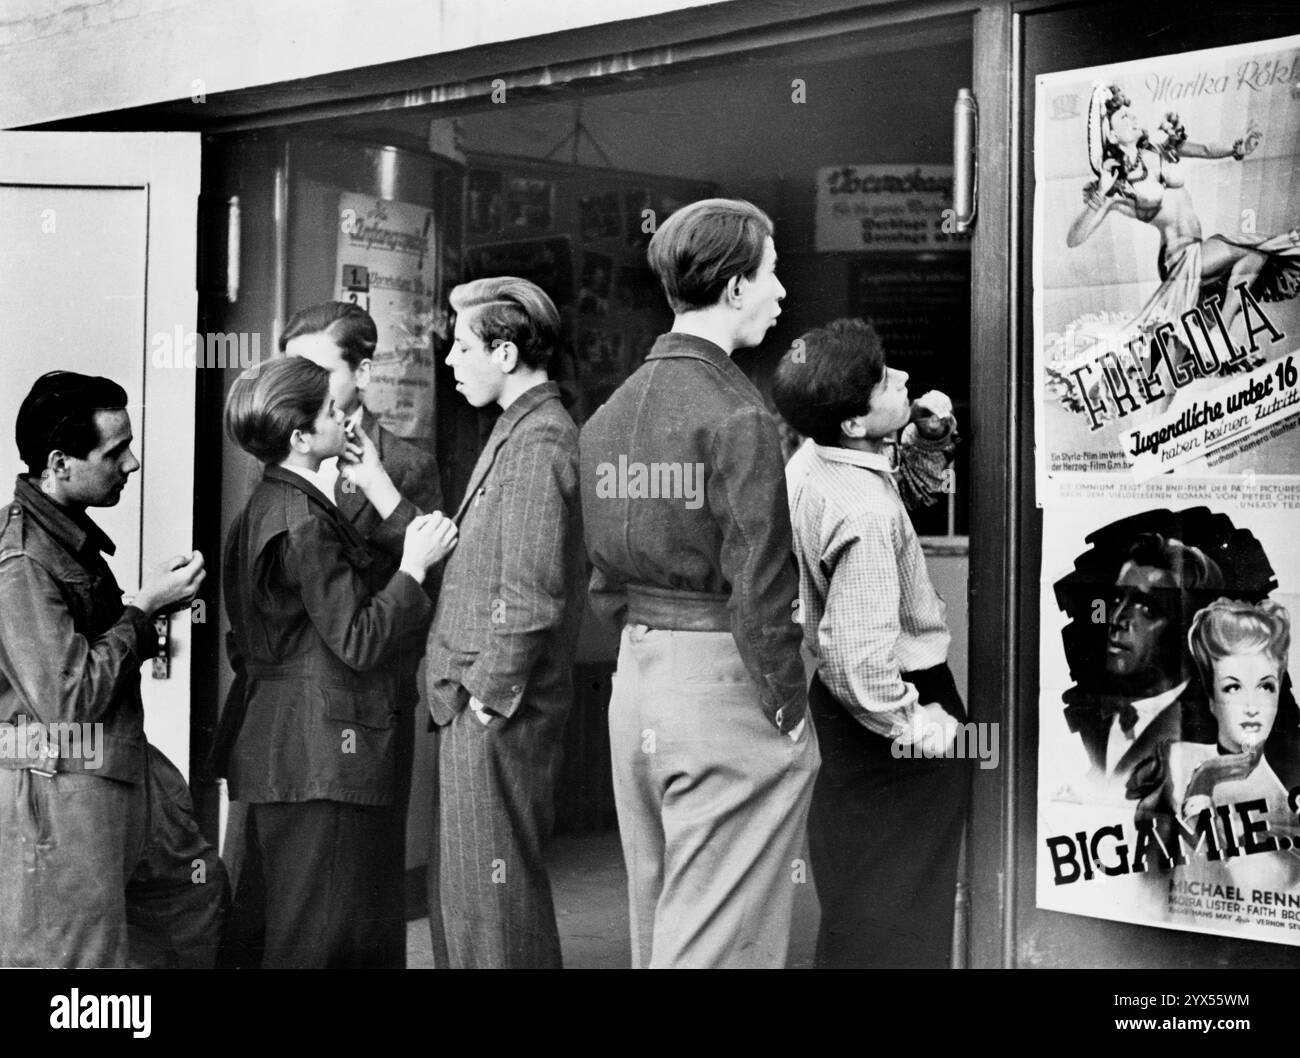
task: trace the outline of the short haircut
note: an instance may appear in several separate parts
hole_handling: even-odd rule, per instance
[[[276,463],[288,456],[293,430],[311,433],[316,418],[329,395],[329,371],[303,357],[287,357],[273,360],[245,371],[234,383],[227,400],[224,419],[227,435],[243,449],[263,463]]]
[[[1290,642],[1290,613],[1276,601],[1266,599],[1257,604],[1220,598],[1198,612],[1193,619],[1187,636],[1188,646],[1201,677],[1203,686],[1208,690],[1213,687],[1213,666],[1215,661],[1230,655],[1261,652],[1277,663],[1279,675],[1287,668]]]
[[[38,476],[46,469],[49,453],[56,450],[78,459],[85,459],[102,442],[94,415],[99,411],[125,409],[127,398],[125,390],[118,384],[107,378],[64,371],[51,371],[38,378],[21,404],[16,418],[15,433],[18,450],[31,475]]]
[[[1138,536],[1129,550],[1129,559],[1138,565],[1171,571],[1182,591],[1202,591],[1208,589],[1221,589],[1224,585],[1224,579],[1219,565],[1199,548],[1187,545],[1175,538],[1167,538],[1157,533],[1143,533]]]
[[[456,286],[449,295],[450,306],[458,315],[469,314],[469,328],[489,347],[498,342],[511,341],[518,348],[520,362],[531,369],[544,368],[559,341],[561,326],[560,315],[551,298],[536,283],[517,277],[505,276],[478,279]]]
[[[376,324],[370,314],[356,304],[336,301],[327,301],[298,311],[291,317],[279,339],[279,350],[284,353],[290,340],[297,337],[322,333],[327,335],[340,347],[342,357],[355,372],[363,360],[373,358],[378,337]]]
[[[774,227],[768,215],[751,203],[741,200],[713,198],[694,202],[677,210],[661,223],[650,241],[647,254],[649,264],[659,279],[669,303],[675,313],[708,308],[718,303],[729,280],[738,275],[752,279],[762,262],[766,239],[773,235]]]
[[[797,340],[779,362],[773,379],[772,394],[777,410],[794,429],[822,445],[832,446],[841,444],[843,420],[869,413],[872,391],[878,386],[885,374],[885,355],[878,336],[871,325],[860,319],[842,318],[807,333]]]

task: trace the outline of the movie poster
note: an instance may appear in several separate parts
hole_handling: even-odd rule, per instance
[[[1166,474],[1187,478],[1291,475],[1300,470],[1300,171],[1300,37],[1040,76],[1036,84],[1034,242],[1034,369],[1038,502],[1074,497],[1103,476],[1113,481],[1145,482]]]
[[[1300,556],[1294,544],[1300,497],[1264,509],[1223,503],[1179,502],[1171,486],[1164,502],[1058,503],[1044,509],[1041,599],[1037,903],[1040,908],[1127,922],[1300,945],[1300,726],[1287,657],[1288,624],[1300,605]]]
[[[440,246],[433,211],[419,206],[352,193],[341,193],[339,204],[341,222],[338,243],[338,299],[360,303],[375,320],[379,335],[366,394],[366,407],[392,432],[403,437],[429,437],[434,434],[434,387],[435,371],[433,335],[446,329],[446,311],[439,303]]]

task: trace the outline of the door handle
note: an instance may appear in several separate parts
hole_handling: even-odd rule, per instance
[[[157,645],[157,649],[152,661],[152,675],[154,679],[166,679],[170,677],[170,640],[169,627],[170,619],[169,615],[162,615],[154,618],[153,623]]]
[[[241,277],[241,212],[239,195],[229,197],[227,205],[227,266],[226,287],[227,299],[230,304],[236,303],[239,297]]]
[[[967,232],[973,227],[978,207],[978,104],[970,89],[960,88],[954,105],[953,116],[953,161],[954,167],[953,198],[954,221],[957,232]]]

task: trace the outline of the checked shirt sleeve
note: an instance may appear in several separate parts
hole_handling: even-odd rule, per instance
[[[833,695],[869,730],[891,739],[911,724],[918,700],[916,688],[902,680],[897,648],[901,632],[898,533],[892,515],[870,511],[843,522],[830,537],[821,557],[822,568],[829,573],[829,587],[818,633],[821,678]]]

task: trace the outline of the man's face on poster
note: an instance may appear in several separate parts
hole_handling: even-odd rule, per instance
[[[1182,673],[1180,642],[1180,585],[1172,571],[1127,561],[1120,571],[1109,617],[1106,650],[1106,670],[1134,694],[1155,693],[1181,681]]]

